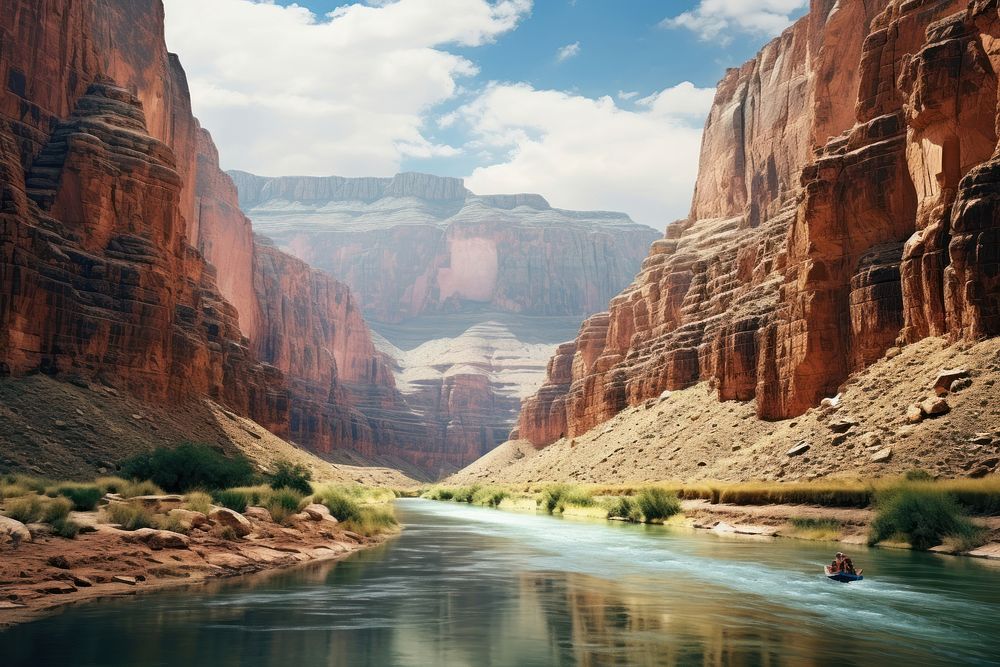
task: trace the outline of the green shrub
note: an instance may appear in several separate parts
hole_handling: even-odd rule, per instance
[[[281,489],[272,492],[264,501],[263,505],[270,513],[274,521],[280,523],[284,523],[294,514],[298,512],[303,503],[304,496],[291,489]]]
[[[73,504],[75,511],[90,511],[94,509],[104,494],[98,486],[91,484],[64,483],[47,489],[47,494],[51,496],[62,496],[68,498]]]
[[[354,520],[360,520],[362,516],[362,509],[359,503],[343,494],[341,491],[334,489],[327,489],[314,497],[314,502],[325,505],[329,510],[332,516],[342,522]]]
[[[154,517],[151,511],[139,505],[121,502],[113,502],[103,508],[103,523],[119,524],[123,530],[131,531],[154,526]]]
[[[905,480],[913,482],[929,481],[933,481],[934,477],[930,472],[922,469],[911,469],[904,474]]]
[[[543,489],[536,503],[550,513],[562,513],[567,506],[590,507],[595,504],[592,494],[588,491],[576,486],[561,484],[555,484]]]
[[[211,511],[213,503],[212,496],[207,493],[199,491],[195,491],[185,495],[184,509],[192,511],[200,512],[207,515]]]
[[[669,518],[681,512],[681,502],[675,494],[658,487],[651,487],[641,490],[636,499],[636,503],[646,522],[661,521]]]
[[[65,497],[51,498],[35,495],[30,495],[15,499],[8,503],[5,515],[23,523],[50,523],[66,519],[73,506],[72,502]]]
[[[444,501],[453,500],[454,494],[452,490],[444,487],[433,487],[425,493],[422,497],[433,500]]]
[[[611,500],[608,506],[608,518],[622,519],[627,521],[638,522],[642,521],[642,513],[633,497],[621,496]]]
[[[559,484],[546,487],[542,490],[537,501],[538,506],[544,509],[551,515],[555,511],[563,495],[568,489],[568,485]]]
[[[287,461],[279,461],[276,465],[276,469],[270,480],[270,485],[272,489],[290,489],[298,492],[303,495],[307,495],[313,492],[311,483],[312,475],[311,471],[303,465],[299,464],[293,464]]]
[[[28,490],[17,495],[24,495],[31,492],[43,494],[51,482],[45,479],[18,473],[4,475],[0,480],[0,488],[7,487],[13,487]]]
[[[347,530],[369,537],[393,530],[399,525],[392,512],[388,510],[370,507],[361,507],[358,515],[343,522],[343,527]]]
[[[124,474],[134,479],[149,480],[168,491],[177,493],[197,489],[222,489],[252,484],[254,473],[250,460],[240,455],[229,457],[206,444],[183,443],[175,448],[158,448],[151,453],[139,455],[123,462],[121,467]]]
[[[129,480],[115,476],[106,476],[95,479],[95,485],[104,493],[112,493],[120,495],[124,498],[130,498],[139,496],[156,495],[160,495],[164,494],[164,490],[151,481],[147,480]]]
[[[259,506],[273,492],[268,486],[257,486],[255,487],[240,487],[217,490],[212,493],[212,497],[217,504],[240,513],[245,512],[248,506]]]
[[[67,518],[61,518],[53,521],[52,524],[54,534],[60,537],[68,539],[73,539],[78,535],[81,530],[81,526],[75,522]]]
[[[480,488],[477,484],[472,486],[458,487],[453,491],[453,500],[456,502],[472,503],[475,495]]]
[[[502,501],[509,496],[508,492],[500,487],[494,486],[480,488],[473,496],[473,503],[492,507],[498,507]]]
[[[981,531],[964,516],[958,503],[945,492],[931,488],[904,487],[883,491],[878,495],[876,517],[872,524],[869,543],[873,544],[898,536],[903,538],[916,549],[924,550],[940,544],[947,536],[965,543],[972,543],[979,539]]]

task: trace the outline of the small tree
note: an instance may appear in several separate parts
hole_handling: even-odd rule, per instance
[[[312,493],[312,487],[310,483],[312,478],[312,472],[302,464],[293,464],[287,461],[279,461],[276,465],[276,469],[271,478],[270,485],[272,489],[290,489],[305,495]]]

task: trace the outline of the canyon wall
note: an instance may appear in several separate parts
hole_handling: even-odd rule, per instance
[[[380,347],[391,358],[397,384],[407,403],[431,427],[429,441],[469,463],[505,440],[516,421],[521,399],[536,391],[544,376],[544,359],[593,311],[628,284],[657,233],[619,213],[570,211],[552,208],[542,196],[529,194],[479,196],[467,190],[462,180],[408,172],[391,178],[290,177],[268,178],[232,171],[241,204],[258,232],[274,240],[277,246],[348,283],[374,329],[386,339]]]
[[[846,377],[879,359],[888,348],[937,334],[973,340],[1000,334],[1000,220],[997,213],[997,74],[1000,22],[996,0],[878,0],[866,3],[813,0],[810,13],[765,47],[754,60],[725,74],[706,125],[699,174],[690,217],[668,227],[665,238],[655,243],[634,283],[610,302],[609,312],[588,319],[575,342],[563,346],[552,360],[546,385],[522,407],[518,435],[540,445],[587,431],[631,405],[705,380],[713,384],[720,400],[755,400],[758,417],[774,419],[796,416],[835,392]]]
[[[0,21],[0,223],[0,376],[45,373],[61,379],[109,384],[150,402],[169,403],[207,396],[308,448],[330,455],[347,451],[432,469],[457,467],[469,459],[428,441],[428,424],[407,405],[346,286],[258,240],[238,207],[236,187],[219,168],[216,148],[192,114],[185,75],[177,59],[165,50],[161,0],[2,0]]]
[[[656,232],[619,213],[569,211],[552,208],[542,196],[529,194],[479,196],[468,191],[461,180],[416,173],[400,174],[393,178],[286,177],[265,178],[241,172],[231,172],[240,192],[240,204],[254,223],[255,230],[273,239],[279,247],[347,283],[358,297],[370,321],[398,323],[422,316],[485,309],[497,312],[547,316],[583,316],[600,309],[632,279]]]

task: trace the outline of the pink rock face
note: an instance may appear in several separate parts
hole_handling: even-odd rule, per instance
[[[588,430],[627,406],[700,381],[713,381],[721,400],[756,400],[759,417],[772,419],[798,415],[833,393],[848,375],[872,363],[897,342],[944,334],[971,339],[1000,334],[1000,220],[997,213],[997,42],[1000,26],[996,1],[888,1],[853,3],[813,0],[812,11],[740,69],[730,70],[720,84],[706,127],[700,171],[690,219],[672,225],[653,248],[634,284],[610,302],[607,327],[596,317],[583,326],[575,348],[565,348],[550,369],[548,384],[523,406],[519,434],[540,445]],[[564,371],[571,349],[574,357],[570,379]]]
[[[438,268],[436,277],[441,299],[446,301],[453,298],[487,303],[492,300],[497,287],[498,269],[498,255],[495,242],[488,238],[453,238],[448,240],[448,251],[451,259],[450,266]]]

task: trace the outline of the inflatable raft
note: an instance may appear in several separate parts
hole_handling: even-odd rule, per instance
[[[830,566],[825,566],[825,574],[829,579],[843,583],[849,583],[863,580],[865,578],[860,574],[852,574],[845,572],[839,572],[835,573],[831,572]]]

